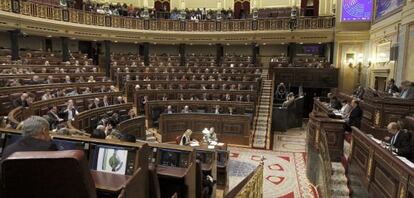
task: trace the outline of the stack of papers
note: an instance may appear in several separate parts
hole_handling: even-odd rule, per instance
[[[194,142],[190,143],[190,145],[191,147],[200,146],[199,142]]]

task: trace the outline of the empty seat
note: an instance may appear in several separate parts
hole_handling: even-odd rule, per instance
[[[96,197],[96,189],[86,162],[83,151],[72,151],[55,151],[33,152],[18,152],[13,154],[2,163],[2,183],[4,187],[3,192],[5,197],[57,198],[92,198]]]

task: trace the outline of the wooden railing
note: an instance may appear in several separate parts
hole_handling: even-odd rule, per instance
[[[47,19],[88,25],[139,30],[164,31],[208,32],[237,31],[250,31],[289,30],[289,24],[290,18],[264,19],[225,20],[219,21],[201,21],[197,22],[191,21],[186,21],[158,19],[141,19],[130,17],[124,17],[107,15],[79,10],[40,4],[27,1],[11,0],[0,0],[0,10],[20,14]],[[297,20],[297,30],[308,29],[327,29],[335,27],[335,19],[332,15],[325,17],[299,17]]]
[[[225,195],[225,198],[259,198],[263,197],[263,162],[261,162],[257,168],[245,178],[237,185],[230,191]]]
[[[325,129],[318,126],[319,124],[313,121],[312,122],[313,116],[310,121],[307,133],[307,156],[308,162],[307,169],[307,175],[309,179],[313,185],[318,186],[317,190],[320,197],[331,197],[331,183],[332,167],[331,162],[330,151],[328,145],[327,132]]]

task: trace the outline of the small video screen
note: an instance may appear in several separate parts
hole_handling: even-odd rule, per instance
[[[160,165],[174,167],[186,167],[188,166],[188,162],[189,154],[190,153],[177,150],[165,149],[159,149],[160,155],[159,162],[158,164]]]
[[[123,147],[113,147],[111,146],[95,145],[93,155],[91,159],[91,168],[95,170],[105,172],[124,175],[132,175],[134,171],[134,168],[136,152],[135,148]]]
[[[56,139],[55,140],[54,138],[53,143],[57,146],[58,150],[85,150],[85,143],[83,142],[71,141]]]

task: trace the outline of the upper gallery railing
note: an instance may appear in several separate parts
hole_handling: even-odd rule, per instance
[[[263,19],[226,20],[216,21],[212,20],[208,21],[198,21],[200,22],[162,19],[140,19],[136,18],[106,15],[74,9],[69,9],[48,5],[39,4],[27,1],[17,0],[0,0],[0,10],[35,17],[59,21],[97,26],[141,30],[166,31],[208,32],[235,31],[255,31],[284,30],[289,30],[289,18]],[[296,30],[311,29],[327,29],[335,27],[335,19],[332,15],[325,17],[298,17]]]

